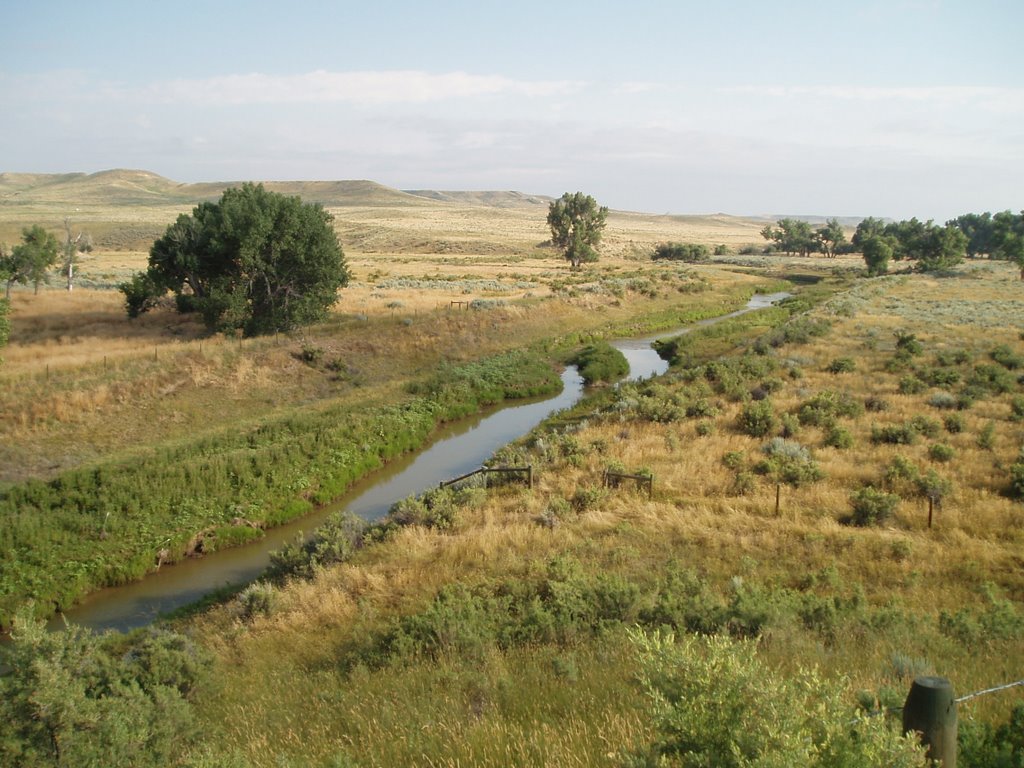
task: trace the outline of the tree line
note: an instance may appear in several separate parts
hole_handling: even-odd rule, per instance
[[[823,227],[814,230],[810,222],[786,217],[761,229],[761,236],[771,242],[774,250],[806,256],[819,252],[830,258],[843,253],[862,253],[870,276],[884,274],[892,260],[914,261],[919,271],[940,271],[954,267],[966,258],[985,257],[1013,262],[1019,266],[1024,280],[1024,211],[1017,213],[1007,210],[999,213],[965,214],[939,225],[930,220],[923,222],[914,217],[908,220],[890,221],[869,217],[861,220],[849,242],[838,219],[829,219]]]

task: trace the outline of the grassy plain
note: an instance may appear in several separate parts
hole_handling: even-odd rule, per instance
[[[308,764],[616,765],[654,738],[648,705],[635,683],[638,661],[623,628],[637,623],[759,637],[758,655],[783,673],[814,666],[855,705],[898,707],[917,673],[948,675],[960,694],[1019,679],[1024,665],[1024,506],[1008,497],[1009,466],[1019,458],[1024,432],[1012,404],[1022,391],[1019,368],[1001,366],[1005,391],[969,389],[993,374],[993,351],[1004,345],[1020,356],[1024,291],[1013,270],[997,264],[971,266],[955,277],[895,276],[862,282],[813,310],[810,318],[828,323],[827,333],[773,346],[754,343],[773,333],[763,319],[737,323],[727,339],[715,330],[689,337],[687,363],[658,380],[619,389],[553,420],[504,454],[539,468],[535,489],[496,489],[462,509],[453,528],[408,527],[359,551],[349,562],[275,589],[271,608],[252,616],[236,602],[195,619],[190,626],[217,652],[224,686],[202,711],[219,751],[265,766],[285,758]],[[722,461],[731,454],[753,467],[769,439],[785,430],[790,439],[810,449],[825,478],[800,488],[782,488],[781,514],[775,515],[775,484],[753,472],[754,484],[737,490],[735,466]],[[853,439],[845,448],[825,445],[830,425],[799,424],[801,407],[825,390],[870,407],[835,420]],[[901,496],[895,516],[878,527],[849,526],[852,493],[868,484]],[[885,478],[898,456],[924,474],[932,469],[952,483],[931,528],[927,524],[927,503],[905,478]],[[1002,721],[1021,700],[1019,689],[961,705],[962,732],[973,733],[979,722]],[[655,497],[601,488],[601,473],[610,466],[654,473]],[[754,439],[738,426],[738,414],[765,389],[778,420],[768,436]],[[549,610],[556,628],[516,642],[479,619],[478,609],[529,626]],[[875,430],[918,417],[938,429],[906,446],[875,442]],[[392,652],[395,628],[425,626],[429,640]],[[895,331],[916,336],[923,348],[908,361],[897,354]],[[942,382],[907,395],[904,378],[937,370]],[[935,459],[929,447],[939,441],[953,447],[954,460]],[[836,358],[853,359],[853,371],[829,372]],[[946,396],[975,392],[952,410]]]
[[[728,269],[649,265],[640,243],[667,237],[689,237],[691,223],[672,220],[661,234],[649,217],[625,214],[609,228],[607,258],[586,271],[572,273],[551,249],[543,247],[545,202],[514,195],[491,195],[486,204],[414,196],[367,183],[273,185],[282,191],[322,197],[332,212],[355,276],[334,313],[324,324],[289,336],[246,340],[207,335],[197,323],[165,306],[133,322],[126,317],[116,285],[147,263],[144,246],[193,201],[219,194],[219,188],[182,188],[153,175],[119,172],[71,179],[3,178],[2,226],[10,233],[36,220],[56,229],[75,200],[74,228],[92,232],[96,249],[79,263],[75,290],[16,288],[12,296],[12,333],[0,374],[0,480],[15,488],[38,481],[17,496],[22,510],[46,505],[48,524],[12,508],[3,541],[24,555],[8,564],[5,604],[21,589],[11,585],[36,583],[39,606],[64,605],[83,589],[136,577],[142,571],[186,554],[199,530],[226,525],[246,506],[249,521],[268,522],[296,514],[311,498],[319,502],[345,477],[309,479],[328,460],[321,439],[297,436],[296,429],[314,429],[312,413],[347,422],[399,403],[441,420],[465,409],[457,404],[413,401],[409,385],[432,376],[437,369],[527,349],[555,364],[585,339],[663,327],[738,307],[763,279]],[[278,486],[262,504],[254,487],[236,487],[234,503],[188,498],[189,487],[175,491],[172,484],[211,472],[210,451],[234,457],[222,473],[233,478],[259,443],[264,480]],[[103,488],[101,470],[131,478],[128,468],[151,473],[135,498]],[[166,464],[185,470],[177,481],[158,468]],[[82,563],[90,536],[98,554]],[[204,493],[226,494],[231,488],[206,485]],[[291,483],[294,504],[280,496]],[[468,392],[465,407],[475,407],[477,395]],[[176,515],[182,530],[166,528]],[[122,521],[116,536],[111,521]]]
[[[773,277],[800,276],[812,305],[762,312],[680,341],[678,366],[658,380],[609,390],[543,426],[503,455],[537,467],[537,485],[469,492],[449,524],[402,526],[358,549],[348,561],[266,589],[263,603],[235,599],[178,624],[215,653],[214,686],[197,704],[204,735],[189,757],[193,765],[618,765],[656,738],[649,703],[636,683],[639,661],[625,629],[637,624],[758,638],[757,655],[782,673],[813,666],[845,693],[852,706],[899,706],[915,673],[946,674],[962,693],[1021,678],[1024,667],[1024,505],[1008,496],[1009,474],[1024,441],[1019,412],[1024,286],[1005,265],[978,262],[944,279],[911,274],[855,281],[860,261],[727,257],[699,267],[652,263],[647,256],[659,241],[756,244],[761,223],[711,217],[610,216],[603,260],[591,270],[573,274],[545,247],[544,201],[416,197],[363,186],[375,200],[328,203],[356,278],[330,322],[295,337],[246,341],[210,337],[166,310],[129,325],[110,286],[145,262],[144,232],[158,232],[185,206],[163,205],[132,213],[97,202],[93,221],[110,223],[110,243],[81,265],[87,290],[15,293],[14,329],[1,369],[5,480],[13,481],[233,431],[318,407],[363,408],[407,397],[407,382],[425,378],[446,361],[463,362],[529,345],[555,352],[616,333],[664,327],[689,312],[719,312]],[[782,437],[809,450],[824,477],[799,487],[782,486],[780,515],[775,513],[776,485],[756,470],[771,437]],[[878,527],[849,526],[850,496],[867,484],[900,496],[894,515]],[[1021,698],[1018,689],[965,704],[961,722],[1001,721]],[[804,406],[825,391],[857,403],[850,415],[801,423]],[[607,468],[653,473],[654,497],[600,485]],[[911,468],[950,482],[932,525]],[[767,401],[773,421],[766,435],[754,438],[741,425],[744,408]],[[881,443],[874,436],[917,419],[906,444]],[[819,323],[824,335],[785,334],[786,323]],[[16,232],[22,221],[5,206],[0,209],[0,232]],[[896,343],[911,334],[922,349],[902,356]],[[476,300],[477,310],[454,308],[450,302]]]
[[[21,227],[38,222],[60,234],[64,215],[71,215],[74,227],[93,233],[96,250],[83,256],[74,290],[15,288],[12,295],[12,333],[2,369],[0,482],[44,476],[145,443],[179,439],[327,399],[391,399],[404,381],[423,374],[442,360],[465,361],[552,337],[621,324],[679,306],[677,288],[702,281],[717,290],[687,296],[686,307],[737,301],[716,289],[754,285],[755,278],[716,268],[691,271],[642,261],[654,244],[667,239],[698,239],[737,243],[757,238],[754,223],[717,217],[707,219],[615,214],[610,220],[603,261],[583,274],[571,274],[552,250],[540,246],[546,239],[544,202],[509,194],[502,206],[433,200],[358,181],[337,188],[314,184],[274,185],[287,193],[321,195],[332,214],[354,276],[328,324],[288,337],[246,341],[206,335],[200,324],[165,307],[129,322],[117,284],[145,266],[149,245],[178,214],[191,210],[177,184],[121,171],[99,178],[86,177],[22,189],[8,179],[4,205],[0,207],[0,240],[15,243]],[[341,361],[336,370],[315,369],[300,360],[303,347],[320,349],[326,361]],[[191,184],[193,193],[215,198],[221,187]],[[466,311],[466,304],[474,300],[488,311]]]

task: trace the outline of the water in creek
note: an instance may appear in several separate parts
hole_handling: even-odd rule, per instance
[[[267,531],[265,537],[250,544],[167,566],[137,582],[92,593],[78,605],[52,621],[50,626],[61,627],[64,620],[98,629],[112,628],[122,630],[150,624],[158,615],[190,603],[223,586],[249,581],[259,576],[269,563],[269,554],[303,531],[311,531],[333,512],[346,509],[369,521],[382,517],[395,502],[480,467],[497,449],[527,433],[552,413],[574,405],[583,395],[583,385],[575,368],[567,368],[562,375],[563,389],[558,395],[527,401],[515,401],[475,416],[443,426],[424,449],[394,460],[353,486],[342,498],[292,523]],[[744,309],[681,329],[638,339],[626,339],[612,342],[628,359],[631,379],[643,379],[666,372],[667,365],[650,346],[654,340],[687,333],[693,329],[769,305],[788,296],[788,294],[755,295]]]

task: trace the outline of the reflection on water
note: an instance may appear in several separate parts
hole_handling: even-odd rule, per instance
[[[138,582],[99,591],[85,597],[79,605],[51,621],[51,626],[62,627],[64,619],[94,628],[128,629],[150,623],[160,614],[198,600],[210,591],[226,585],[249,581],[259,576],[269,563],[269,554],[303,531],[310,531],[335,511],[346,509],[368,520],[380,519],[395,502],[477,468],[499,448],[524,435],[551,414],[574,405],[583,393],[582,381],[573,367],[562,373],[563,390],[556,396],[511,404],[442,427],[423,450],[396,459],[353,486],[347,494],[330,505],[289,524],[267,531],[265,538],[247,545],[168,566]],[[641,379],[666,372],[667,365],[650,346],[657,338],[669,338],[721,320],[767,306],[790,294],[755,296],[745,309],[671,333],[612,342],[630,362],[630,379]]]

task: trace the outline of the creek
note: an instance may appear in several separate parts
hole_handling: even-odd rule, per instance
[[[303,531],[309,532],[337,510],[348,510],[369,521],[382,517],[396,501],[437,486],[440,482],[474,470],[500,448],[527,433],[553,413],[572,406],[585,394],[582,382],[574,366],[562,372],[563,389],[559,394],[531,400],[510,401],[477,415],[441,426],[424,448],[394,460],[357,483],[340,499],[288,524],[268,530],[258,541],[169,565],[136,582],[93,592],[71,609],[51,620],[52,627],[62,627],[65,621],[97,629],[126,630],[152,623],[159,615],[199,600],[215,589],[257,579],[269,563],[269,555]],[[681,328],[635,339],[622,339],[611,342],[626,356],[630,366],[629,380],[639,380],[664,373],[668,366],[651,347],[652,341],[669,338],[768,306],[791,295],[786,293],[755,295],[743,309]]]

